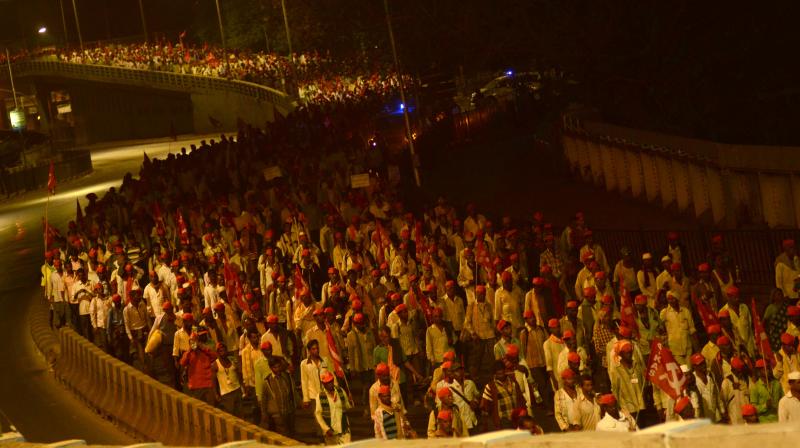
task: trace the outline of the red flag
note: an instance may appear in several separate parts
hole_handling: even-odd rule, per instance
[[[305,286],[305,282],[303,278],[301,270],[298,264],[295,267],[294,278],[295,296],[297,296],[298,291],[302,290]]]
[[[225,285],[226,295],[230,304],[234,299],[241,310],[245,310],[249,309],[242,296],[242,291],[237,272],[232,268],[228,255],[224,253],[224,265],[223,274]]]
[[[52,160],[50,161],[47,187],[50,195],[54,194],[55,193],[56,183],[56,179],[54,169],[54,164]]]
[[[757,311],[755,298],[752,298],[751,307],[753,318],[754,331],[756,340],[756,347],[763,358],[770,368],[774,367],[776,363],[776,360],[774,356],[762,321]]]
[[[624,280],[620,276],[620,292],[621,296],[620,301],[620,319],[627,327],[631,329],[637,339],[639,336],[638,326],[635,319],[635,315],[634,306],[628,293],[624,285]]]
[[[326,328],[326,335],[328,346],[329,351],[333,362],[334,373],[340,378],[344,378],[345,374],[342,365],[342,360],[338,352],[338,349],[329,324]]]
[[[699,298],[695,298],[694,300],[696,308],[705,328],[711,325],[715,325],[719,323],[716,313],[713,312],[707,303]]]
[[[154,219],[156,226],[156,232],[159,237],[164,236],[166,233],[165,225],[161,211],[158,202],[154,202],[153,207],[153,211]]]
[[[184,60],[187,64],[188,63],[191,61],[191,56],[188,50],[187,49],[184,53]]]
[[[179,233],[181,244],[185,245],[189,245],[189,233],[187,227],[180,211],[181,210],[176,210]]]
[[[663,345],[659,339],[655,337],[651,344],[651,352],[648,361],[648,369],[646,375],[650,381],[674,399],[678,399],[683,393],[686,381],[686,379],[684,375],[669,349]]]
[[[179,35],[179,39],[182,39],[186,37],[187,33],[186,29],[185,31],[184,29]]]

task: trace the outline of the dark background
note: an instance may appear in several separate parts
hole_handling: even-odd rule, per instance
[[[797,57],[800,40],[797,25],[800,9],[796,2],[717,2],[636,0],[618,1],[531,0],[389,0],[403,66],[414,75],[437,69],[456,76],[462,67],[466,76],[486,70],[558,68],[581,82],[575,100],[600,110],[605,120],[631,126],[726,142],[800,145],[795,127],[800,118],[800,86]],[[286,0],[295,51],[330,52],[338,57],[367,55],[378,60],[390,58],[382,0]],[[229,47],[264,49],[286,53],[286,42],[279,0],[221,0]],[[64,40],[58,0],[0,0],[0,41],[12,47],[34,47]],[[150,34],[176,41],[180,31],[187,30],[187,42],[197,45],[219,42],[214,0],[143,0]],[[112,39],[142,39],[138,0],[77,0],[84,42]],[[63,0],[70,42],[77,45],[72,0]],[[35,33],[40,25],[48,26],[48,35],[43,38]]]

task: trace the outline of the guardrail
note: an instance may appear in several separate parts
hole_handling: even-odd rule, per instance
[[[160,88],[193,92],[200,91],[220,91],[243,95],[269,102],[285,114],[295,109],[297,105],[292,97],[281,91],[262,85],[245,81],[161,71],[119,67],[94,64],[82,64],[43,60],[33,60],[15,63],[12,68],[16,77],[35,76],[56,76],[76,79],[106,82],[154,88]]]
[[[800,148],[730,145],[665,135],[597,123],[584,122],[566,116],[563,121],[562,145],[565,157],[574,175],[584,181],[605,189],[693,216],[707,223],[729,228],[748,227],[799,228],[800,222]]]
[[[49,164],[43,164],[15,171],[5,172],[0,173],[0,195],[6,195],[35,190],[43,187],[47,184],[49,172]],[[54,161],[54,170],[56,178],[62,181],[75,178],[92,172],[92,163],[90,151],[63,151],[58,153],[62,160]]]
[[[245,440],[284,446],[300,445],[300,442],[266,430],[224,412],[165,385],[109,355],[72,330],[66,327],[59,330],[60,354],[54,367],[57,377],[78,396],[98,412],[123,428],[147,440],[156,440],[165,444],[180,446],[207,446]]]

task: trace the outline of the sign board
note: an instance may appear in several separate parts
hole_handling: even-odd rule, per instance
[[[14,109],[9,111],[9,118],[11,123],[11,127],[16,130],[24,129],[26,125],[26,117],[24,111],[20,109]]]
[[[282,174],[281,170],[279,166],[273,166],[266,168],[263,170],[263,174],[266,181],[270,181],[271,180],[282,176]]]
[[[71,103],[64,103],[56,105],[58,114],[65,114],[70,113],[72,112]]]
[[[369,173],[362,173],[364,174],[351,175],[351,188],[365,188],[369,187],[370,183]]]

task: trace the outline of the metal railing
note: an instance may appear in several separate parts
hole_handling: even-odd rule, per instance
[[[269,102],[283,112],[288,113],[297,107],[296,101],[286,93],[266,86],[246,81],[171,72],[120,67],[95,64],[82,64],[42,60],[32,60],[13,64],[14,75],[19,77],[32,76],[58,76],[67,78],[160,88],[193,92],[225,92],[248,96],[261,101]]]

